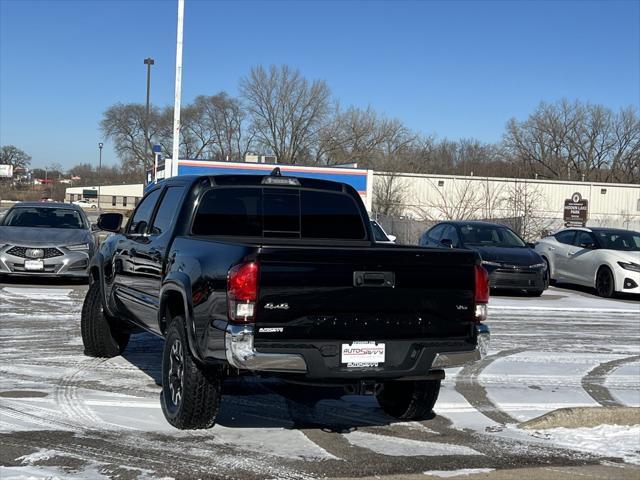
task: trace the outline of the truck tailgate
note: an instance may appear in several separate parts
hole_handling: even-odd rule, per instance
[[[255,334],[256,342],[276,340],[315,339],[367,340],[473,338],[474,302],[474,265],[478,262],[475,252],[456,250],[441,250],[394,246],[390,247],[349,248],[315,247],[262,247],[257,257],[260,267],[259,292]]]

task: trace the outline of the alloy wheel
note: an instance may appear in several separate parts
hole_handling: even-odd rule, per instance
[[[171,401],[175,407],[179,407],[182,400],[183,394],[184,361],[184,351],[182,343],[179,339],[175,339],[171,347],[171,350],[169,356],[169,388],[171,396]]]

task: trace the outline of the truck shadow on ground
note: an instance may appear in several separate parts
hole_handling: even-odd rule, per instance
[[[320,429],[326,431],[342,433],[352,431],[360,427],[381,426],[389,425],[398,421],[384,413],[373,396],[346,395],[341,387],[319,387],[287,383],[275,378],[264,378],[248,375],[226,379],[223,385],[221,406],[216,423],[229,428],[274,428],[297,429]],[[156,385],[162,386],[161,363],[164,340],[148,333],[141,333],[132,336],[127,348],[121,356],[148,376]],[[424,420],[431,420],[436,415],[432,414]]]

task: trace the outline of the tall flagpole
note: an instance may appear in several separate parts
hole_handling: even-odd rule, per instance
[[[180,121],[181,99],[182,54],[183,44],[184,0],[178,0],[177,36],[176,45],[175,89],[174,113],[173,134],[173,142],[172,159],[171,176],[177,175],[178,169],[179,150],[180,140]]]

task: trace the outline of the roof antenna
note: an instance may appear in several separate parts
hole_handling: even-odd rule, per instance
[[[276,167],[271,171],[270,175],[273,176],[279,177],[282,176],[281,171],[279,167]]]

